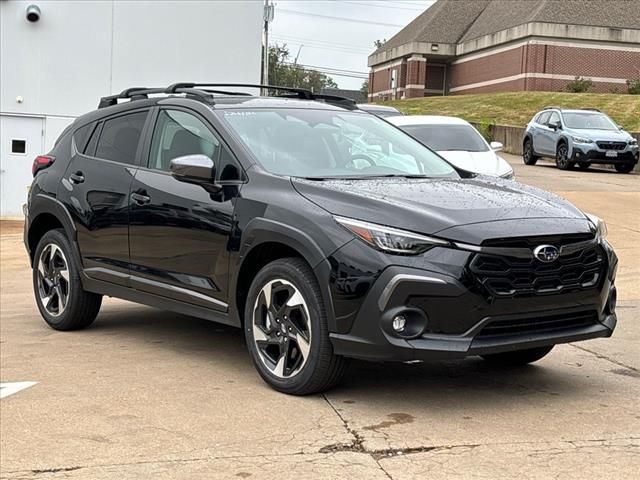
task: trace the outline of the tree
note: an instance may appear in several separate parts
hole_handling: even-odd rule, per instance
[[[369,82],[370,81],[366,80],[362,83],[360,90],[366,98],[368,97],[369,87]]]
[[[387,41],[387,39],[378,40],[380,39],[373,41],[375,48],[376,46],[376,50],[377,49],[383,46]]]
[[[280,45],[277,44],[269,48],[269,84],[297,88],[303,88],[311,90],[315,92],[319,92],[324,88],[338,88],[337,83],[329,76],[313,69],[307,69],[296,63],[290,62],[290,53],[286,44]]]

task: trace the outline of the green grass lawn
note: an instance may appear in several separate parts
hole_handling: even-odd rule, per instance
[[[640,95],[603,94],[546,92],[510,92],[508,93],[476,94],[439,97],[430,97],[384,102],[384,104],[394,106],[406,114],[422,114],[458,116],[470,121],[524,127],[535,113],[547,106],[558,106],[568,108],[597,108],[606,113],[627,130],[635,132],[640,131]]]

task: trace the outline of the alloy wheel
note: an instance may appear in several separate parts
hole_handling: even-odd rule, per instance
[[[60,316],[64,311],[67,305],[70,293],[69,270],[67,259],[59,246],[51,242],[43,248],[37,263],[37,284],[40,303],[49,314],[54,317]]]
[[[280,378],[290,378],[299,373],[306,363],[309,357],[311,341],[311,323],[307,303],[298,288],[288,281],[283,279],[277,279],[268,282],[261,290],[254,305],[252,323],[253,339],[260,358],[265,367],[274,375]]]
[[[567,168],[569,166],[568,153],[567,147],[563,144],[558,147],[557,156],[557,163],[559,168],[563,169]]]

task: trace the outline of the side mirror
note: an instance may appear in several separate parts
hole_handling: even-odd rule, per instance
[[[502,150],[503,148],[503,144],[500,142],[496,142],[494,141],[490,143],[490,147],[494,152],[498,152]]]
[[[554,130],[558,130],[562,129],[561,123],[559,122],[555,122],[553,123],[549,123],[549,125],[548,126]]]
[[[624,131],[624,127],[621,125],[617,125],[619,130]]]
[[[205,155],[199,154],[195,154],[178,157],[171,160],[169,169],[172,176],[183,182],[200,184],[209,183],[213,183],[215,176],[215,166],[213,160]]]

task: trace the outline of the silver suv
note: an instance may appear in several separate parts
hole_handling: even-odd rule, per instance
[[[595,109],[571,110],[558,107],[548,107],[536,114],[526,127],[523,139],[523,159],[525,164],[534,165],[541,156],[555,157],[557,167],[564,170],[570,169],[577,164],[580,169],[585,170],[592,164],[612,164],[619,173],[629,173],[634,169],[639,157],[637,140],[615,123],[610,117]]]

